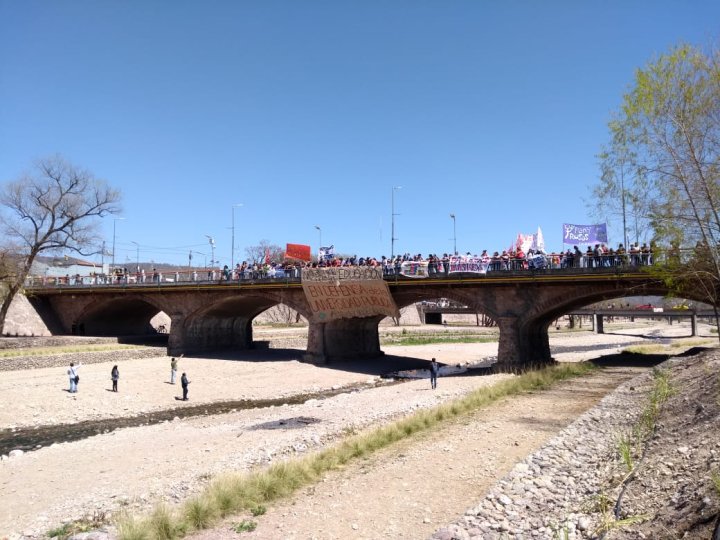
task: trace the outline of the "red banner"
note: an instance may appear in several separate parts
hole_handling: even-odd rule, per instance
[[[286,246],[286,258],[292,258],[307,261],[311,261],[311,247],[308,245],[296,244],[292,244],[288,243]]]

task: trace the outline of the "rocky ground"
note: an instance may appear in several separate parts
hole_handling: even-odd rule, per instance
[[[720,387],[717,374],[720,363],[720,353],[716,349],[692,355],[672,358],[655,368],[667,371],[674,394],[661,407],[654,429],[648,440],[638,441],[635,434],[650,406],[650,398],[655,380],[652,373],[645,373],[623,384],[537,451],[522,461],[457,522],[436,532],[432,537],[437,540],[480,538],[597,538],[632,539],[711,538],[720,514],[720,458],[718,428]],[[621,458],[619,441],[624,435],[633,439],[631,467]]]
[[[167,384],[168,357],[122,361],[120,394],[108,392],[110,364],[83,365],[79,394],[66,394],[64,370],[53,367],[5,372],[0,380],[0,394],[17,406],[0,409],[0,427],[43,429],[45,425],[143,414],[156,410],[241,397],[253,399],[355,385],[353,390],[325,399],[309,399],[302,404],[210,414],[110,432],[70,443],[61,443],[4,459],[0,465],[0,535],[36,537],[66,520],[94,514],[106,516],[121,509],[143,511],[159,500],[181,501],[223,470],[241,470],[310,451],[338,439],[350,428],[364,428],[458,397],[481,385],[491,384],[507,375],[450,377],[441,379],[439,390],[432,392],[426,379],[390,386],[376,384],[380,365],[348,366],[344,369],[303,364],[284,351],[266,351],[267,362],[252,356],[216,359],[182,359],[181,368],[191,372],[191,403],[174,402],[179,389]],[[636,382],[621,390],[609,412],[592,412],[592,407],[615,387],[647,370],[641,367],[612,367],[586,380],[571,382],[553,391],[515,398],[438,432],[384,452],[366,462],[348,468],[257,519],[258,527],[249,538],[414,538],[431,536],[493,538],[516,533],[517,522],[501,512],[531,523],[530,509],[521,505],[537,490],[543,501],[526,504],[545,514],[542,504],[563,500],[558,486],[575,485],[578,491],[606,485],[609,498],[621,469],[606,463],[600,468],[592,459],[612,457],[611,442],[601,448],[597,435],[617,432],[610,420],[629,427],[642,409],[644,383]],[[716,464],[713,431],[702,435],[696,421],[697,442],[675,426],[675,451],[658,462],[654,491],[660,492],[660,479],[684,489],[668,496],[680,510],[694,517],[699,508],[687,493],[700,493],[695,473],[709,479]],[[628,343],[655,341],[659,334],[687,334],[678,324],[670,329],[646,327],[598,336],[586,332],[552,337],[551,346],[557,359],[574,360],[615,352]],[[496,343],[385,348],[390,355],[382,366],[404,366],[436,356],[440,362],[452,363],[494,355]],[[543,524],[546,531],[567,530],[569,538],[595,528],[600,521],[593,513],[563,507],[555,521]],[[627,489],[621,511],[632,516],[651,507],[641,486],[636,497]],[[694,381],[709,379],[717,364],[685,359],[686,373],[701,371]],[[707,488],[701,496],[707,517],[716,508],[717,494]],[[207,538],[235,537],[228,523],[203,535]],[[705,427],[712,426],[714,409],[707,403],[693,418],[706,418]],[[501,492],[489,491],[507,473],[525,475],[516,485],[508,475]],[[570,435],[542,446],[570,423]],[[586,429],[592,442],[569,445]],[[573,466],[588,475],[578,480],[571,475]],[[648,482],[654,475],[636,474],[637,482]],[[516,465],[537,450],[546,454]],[[460,522],[447,527],[468,508],[472,508]],[[293,423],[298,417],[314,419],[312,423]],[[669,423],[660,420],[658,434]],[[672,420],[688,417],[677,411]],[[675,538],[656,534],[646,538]],[[552,448],[565,453],[555,458]],[[685,462],[699,470],[683,469]],[[651,463],[649,450],[643,463]],[[525,486],[519,497],[516,486]]]

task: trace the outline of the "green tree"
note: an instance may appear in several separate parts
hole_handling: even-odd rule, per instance
[[[610,204],[621,204],[616,195],[631,195],[634,209],[651,227],[653,239],[659,245],[689,248],[697,246],[692,255],[665,268],[663,278],[678,292],[690,290],[692,280],[698,285],[691,290],[703,292],[704,300],[715,305],[720,298],[720,258],[717,253],[720,227],[720,55],[717,49],[707,51],[683,44],[637,71],[634,83],[610,125],[610,144],[601,156],[601,180],[594,193],[616,198]],[[627,178],[631,179],[631,188],[622,185]]]
[[[85,256],[98,253],[92,248],[100,244],[97,218],[119,212],[120,193],[92,174],[71,164],[58,155],[37,161],[33,169],[16,180],[5,184],[0,191],[0,222],[4,235],[0,249],[9,254],[5,259],[10,269],[3,281],[4,287],[0,309],[0,333],[3,329],[7,313],[13,298],[21,289],[38,254],[69,251]]]

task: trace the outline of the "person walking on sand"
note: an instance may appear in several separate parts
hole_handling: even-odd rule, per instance
[[[437,385],[437,378],[439,370],[439,366],[435,358],[432,358],[430,366],[430,370],[431,389],[435,389]]]
[[[69,393],[77,393],[77,386],[79,382],[79,376],[78,371],[81,364],[80,362],[76,367],[72,361],[69,368],[67,372],[69,379],[70,386]]]
[[[182,400],[187,402],[188,398],[188,386],[190,382],[187,377],[185,372],[183,372],[181,378],[181,384],[183,393],[183,397]]]
[[[118,365],[114,365],[111,371],[112,389],[113,392],[118,392],[117,387],[119,378],[119,374]]]
[[[174,356],[171,360],[171,369],[170,384],[175,384],[175,381],[177,373],[177,360]]]

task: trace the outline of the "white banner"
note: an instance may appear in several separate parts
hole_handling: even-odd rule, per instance
[[[401,264],[401,269],[400,274],[406,277],[417,278],[425,278],[429,277],[428,266],[428,261],[406,261]]]
[[[476,273],[483,274],[487,273],[489,262],[489,258],[485,258],[460,256],[461,257],[451,257],[450,262],[449,273]]]
[[[334,250],[334,245],[330,245],[332,246],[320,247],[319,248],[318,260],[329,260],[333,259],[335,255]]]

